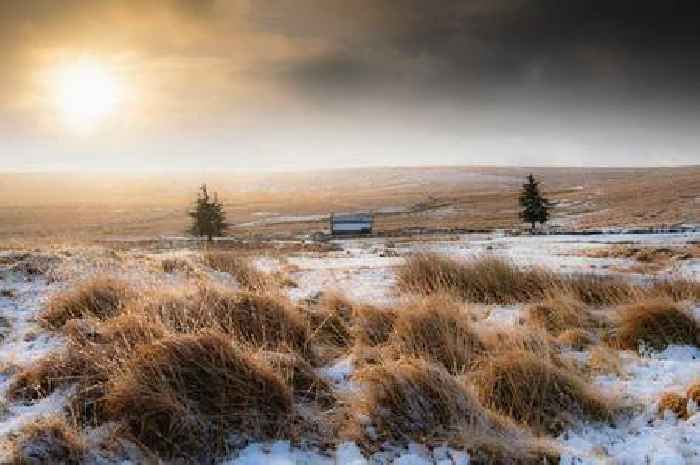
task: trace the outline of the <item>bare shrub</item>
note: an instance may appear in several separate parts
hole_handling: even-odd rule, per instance
[[[443,365],[450,373],[457,374],[470,367],[475,361],[475,355],[483,351],[484,347],[477,334],[472,328],[469,322],[469,316],[461,306],[446,296],[437,295],[435,296],[419,298],[397,313],[390,341],[405,356],[425,358]]]
[[[55,295],[49,302],[47,307],[40,316],[41,321],[51,328],[60,329],[69,319],[84,318],[94,318],[103,320],[117,316],[129,300],[133,298],[133,294],[127,283],[110,277],[98,277],[82,283],[73,289]]]
[[[373,426],[372,432],[379,436],[373,440],[410,440],[423,442],[453,438],[466,430],[485,430],[491,426],[488,415],[471,391],[453,377],[443,368],[419,359],[400,359],[365,368],[357,373],[356,377],[362,384],[363,390],[350,398],[350,408],[360,436],[367,434],[366,426]],[[364,418],[369,419],[370,425],[364,424]]]
[[[14,440],[12,465],[81,465],[86,451],[86,445],[79,433],[61,418],[52,416],[41,419],[27,425],[20,431],[18,439]]]
[[[138,440],[164,457],[183,457],[194,460],[217,455],[225,450],[226,434],[233,431],[250,438],[261,440],[289,436],[294,408],[290,389],[281,377],[268,366],[255,359],[251,354],[232,344],[230,339],[220,334],[184,335],[168,338],[150,345],[139,346],[133,357],[119,373],[115,374],[105,398],[105,411],[110,419],[123,421]]]
[[[587,387],[583,380],[570,371],[543,360],[530,352],[513,352],[499,355],[488,360],[479,372],[472,377],[476,385],[479,396],[484,405],[510,417],[517,422],[522,422],[541,432],[557,433],[580,417],[598,420],[609,419],[610,412],[607,402],[603,400],[599,394]]]
[[[668,410],[680,419],[686,419],[688,416],[688,410],[687,408],[688,400],[685,396],[672,392],[668,392],[663,394],[659,400],[658,409],[658,413],[663,416]]]
[[[622,349],[639,350],[641,345],[654,350],[663,350],[670,344],[680,344],[699,345],[700,328],[697,322],[677,304],[668,299],[648,299],[638,301],[637,303],[625,306],[620,311],[620,321],[613,343]]]

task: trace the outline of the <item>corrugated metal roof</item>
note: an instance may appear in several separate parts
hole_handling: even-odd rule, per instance
[[[335,223],[369,223],[373,222],[373,214],[360,213],[362,214],[336,214],[332,216],[332,221]]]

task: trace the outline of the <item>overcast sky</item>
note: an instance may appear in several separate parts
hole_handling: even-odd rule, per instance
[[[477,164],[518,165],[658,165],[700,163],[700,9],[696,1],[578,0],[2,0],[0,12],[0,170],[105,169],[296,169],[370,165]],[[67,124],[64,108],[56,108],[56,72],[82,60],[98,63],[120,86],[119,100],[106,116],[79,131]]]

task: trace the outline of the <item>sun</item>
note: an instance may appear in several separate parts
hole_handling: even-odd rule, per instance
[[[73,129],[86,130],[92,129],[101,124],[116,112],[123,98],[123,91],[122,84],[113,70],[108,66],[97,61],[86,59],[60,66],[56,71],[54,82],[54,92],[55,102],[65,124]]]

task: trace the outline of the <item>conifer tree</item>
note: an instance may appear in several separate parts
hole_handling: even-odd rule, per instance
[[[222,235],[227,230],[229,225],[226,223],[223,203],[219,201],[216,192],[212,198],[208,193],[206,184],[202,184],[197,199],[195,202],[194,209],[189,212],[189,215],[192,219],[192,225],[188,232],[196,237],[206,236],[209,241],[212,241],[213,237]]]
[[[549,220],[549,211],[553,205],[540,193],[539,184],[531,173],[527,178],[527,183],[523,184],[523,189],[519,198],[519,203],[522,208],[520,214],[520,218],[525,222],[531,224],[531,230],[534,231],[537,223],[543,224]]]

